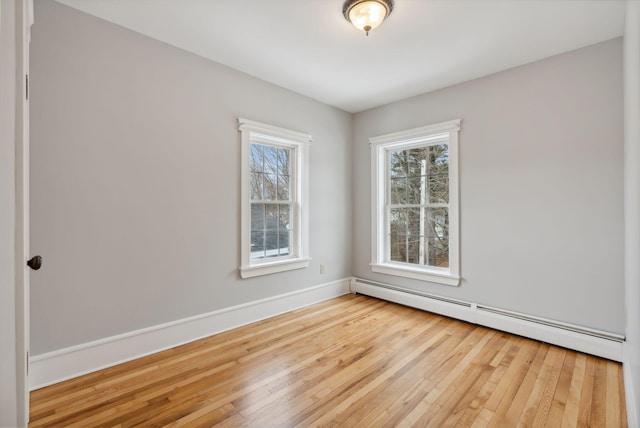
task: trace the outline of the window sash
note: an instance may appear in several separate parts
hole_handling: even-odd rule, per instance
[[[392,154],[406,152],[416,149],[428,149],[433,146],[439,145],[448,147],[448,135],[439,134],[430,138],[428,137],[400,147],[389,147],[384,149],[385,167],[385,199],[384,222],[385,229],[384,238],[384,263],[400,263],[422,267],[437,268],[442,268],[429,262],[429,230],[421,231],[416,235],[411,234],[409,230],[402,234],[392,232],[392,210],[405,209],[419,210],[420,224],[424,228],[424,219],[428,209],[444,208],[449,210],[450,203],[391,203],[393,183],[392,168]],[[405,245],[404,257],[405,261],[394,260],[392,249],[394,238],[404,237]],[[408,261],[411,257],[410,244],[413,235],[413,242],[417,242],[419,247],[417,262]],[[399,179],[415,179],[420,178],[421,186],[425,186],[430,175],[422,175],[416,176],[400,176]],[[447,268],[450,256],[447,242]],[[447,200],[449,195],[447,187]]]
[[[289,192],[288,199],[284,200],[274,199],[251,199],[251,205],[255,204],[272,205],[288,205],[290,208],[290,243],[288,246],[288,253],[281,255],[279,249],[277,255],[273,255],[273,250],[266,249],[266,236],[265,238],[265,257],[253,257],[254,252],[250,250],[249,261],[250,265],[265,263],[269,263],[280,260],[294,259],[299,257],[299,223],[296,216],[298,204],[297,183],[297,172],[298,166],[296,160],[298,157],[298,150],[296,146],[282,141],[270,141],[270,139],[262,135],[251,133],[250,140],[250,147],[256,144],[266,147],[279,148],[288,149],[290,158],[289,161]],[[260,232],[250,227],[250,233]],[[266,174],[264,171],[260,174]],[[267,255],[271,252],[271,256]]]
[[[293,227],[292,221],[295,216],[293,203],[287,203],[283,202],[275,204],[267,203],[257,203],[252,200],[251,209],[251,233],[250,258],[251,262],[256,262],[262,260],[270,260],[295,257],[294,245],[295,239],[295,230]],[[268,244],[274,239],[276,240],[276,247],[268,248]],[[273,207],[277,207],[277,212],[274,217],[269,210]],[[286,238],[286,247],[280,242]],[[286,208],[283,219],[282,207],[288,207]],[[255,218],[253,214],[258,214]]]
[[[432,230],[429,224],[425,225],[426,221],[426,214],[430,208],[423,206],[412,208],[419,210],[420,224],[418,233],[413,233],[409,228],[409,224],[405,223],[405,230],[396,232],[391,229],[392,224],[391,219],[392,218],[391,209],[385,210],[385,253],[384,262],[389,263],[403,263],[409,265],[439,269],[444,267],[448,268],[450,259],[449,242],[449,234],[448,208],[440,207],[435,209],[446,209],[447,213],[446,230],[444,227],[441,233],[447,237],[446,244],[447,248],[446,251],[437,252],[438,246],[439,234],[435,226]],[[394,237],[397,243],[399,238],[405,241],[404,261],[400,260],[394,259],[393,246]],[[411,258],[411,242],[418,246],[417,262],[408,260]],[[440,266],[436,263],[431,263],[431,259],[441,259],[446,252],[446,266],[443,266],[445,259]],[[399,209],[405,209],[405,207],[400,207]]]

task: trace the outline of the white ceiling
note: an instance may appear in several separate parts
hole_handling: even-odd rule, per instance
[[[262,79],[350,112],[360,111],[472,79],[619,36],[623,34],[625,2],[621,0],[395,0],[395,7],[390,17],[367,37],[348,23],[342,16],[343,0],[56,0],[62,3]]]

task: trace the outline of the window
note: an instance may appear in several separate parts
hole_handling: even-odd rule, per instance
[[[459,279],[458,150],[458,135],[460,119],[443,123],[371,138],[373,184],[372,189],[372,271],[450,285],[459,285]]]
[[[251,277],[307,267],[309,263],[308,252],[308,208],[307,197],[308,151],[312,137],[308,135],[239,118],[239,127],[242,145],[241,210],[241,260],[240,273],[243,278]]]

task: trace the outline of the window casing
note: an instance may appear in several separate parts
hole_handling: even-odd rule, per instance
[[[460,280],[459,255],[458,135],[460,124],[460,119],[381,136],[370,138],[372,170],[372,252],[371,268],[373,272],[382,273],[450,285],[458,285]]]
[[[308,150],[312,139],[309,135],[240,118],[239,125],[242,146],[241,209],[241,257],[240,276],[245,278],[308,267],[308,200],[307,196],[308,180]]]

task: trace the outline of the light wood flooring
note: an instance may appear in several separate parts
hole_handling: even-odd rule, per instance
[[[400,426],[467,427],[627,427],[621,364],[364,296],[347,295],[39,390],[31,393],[31,427],[82,426],[159,426],[300,427],[325,426],[356,427]]]

